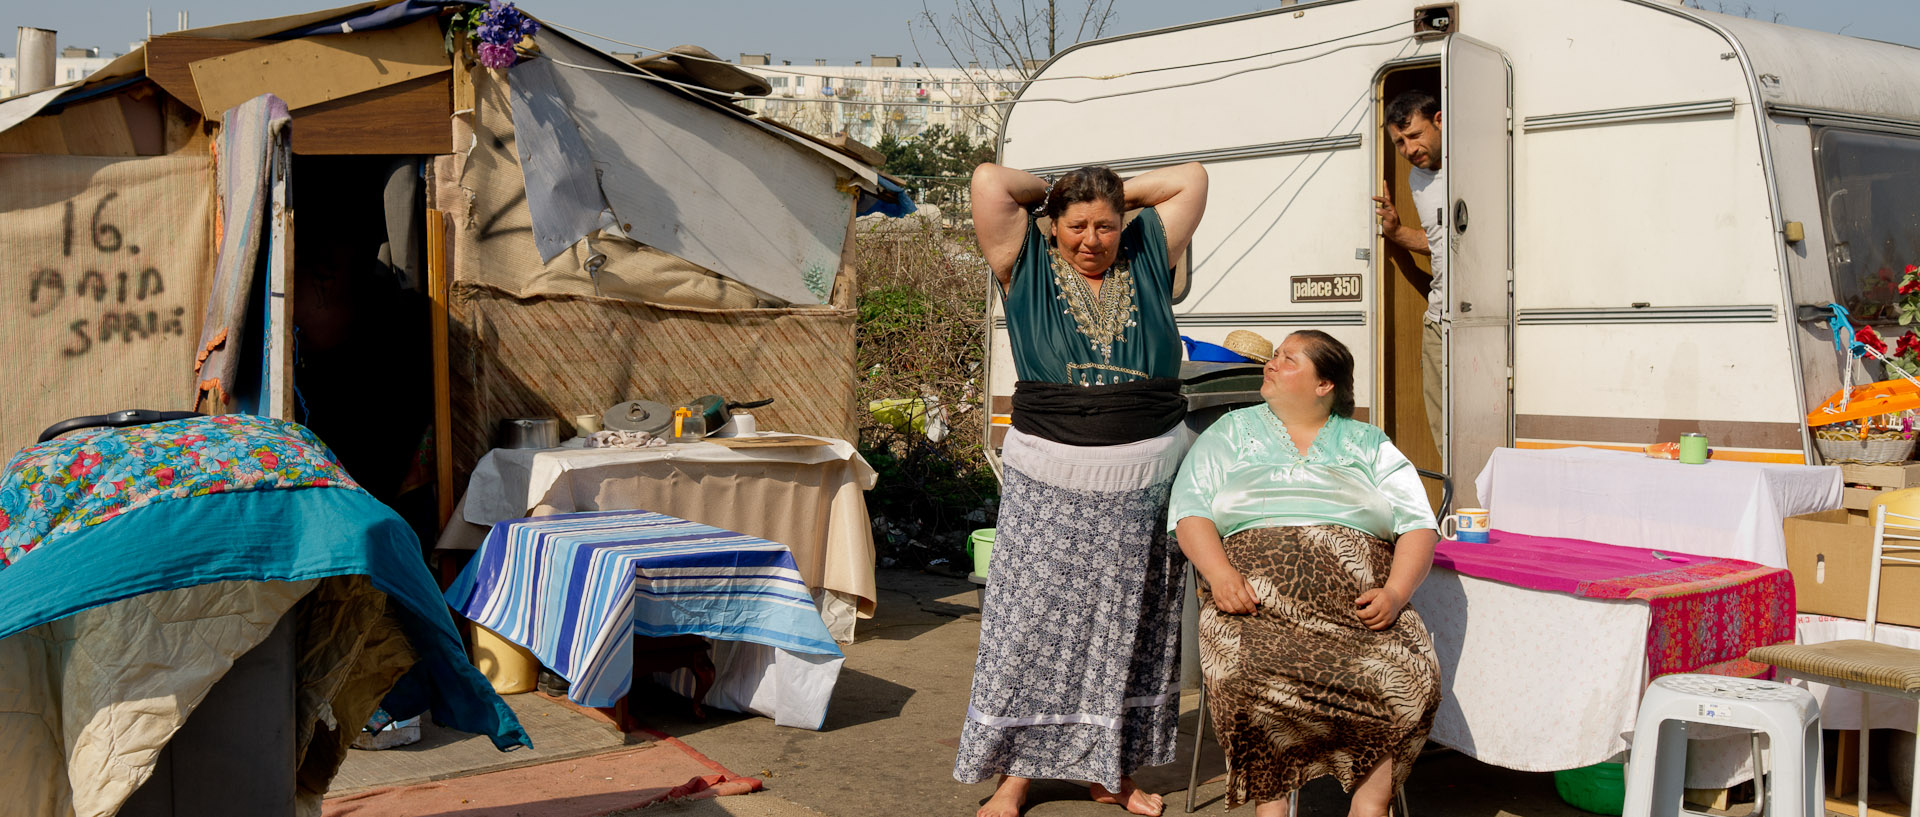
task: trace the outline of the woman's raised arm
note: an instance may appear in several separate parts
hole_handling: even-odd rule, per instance
[[[1208,189],[1208,173],[1199,162],[1189,163],[1159,169],[1125,180],[1126,205],[1129,209],[1151,206],[1156,208],[1165,229],[1170,265],[1176,265],[1184,253],[1205,211]]]
[[[994,275],[1003,287],[1008,285],[1024,239],[1027,226],[1026,209],[1039,202],[1048,190],[1046,182],[1029,173],[991,163],[981,163],[973,172],[971,186],[972,212],[976,236],[983,255]]]

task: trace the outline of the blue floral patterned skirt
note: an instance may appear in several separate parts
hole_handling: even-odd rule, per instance
[[[979,652],[954,774],[964,784],[999,775],[1095,782],[1118,792],[1121,778],[1139,768],[1173,762],[1178,715],[1178,662],[1184,559],[1164,523],[1170,487],[1191,436],[1183,426],[1155,438],[1122,446],[1072,447],[1011,431],[1004,450],[1003,497],[983,611]]]

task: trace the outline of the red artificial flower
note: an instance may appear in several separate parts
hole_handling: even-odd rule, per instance
[[[1904,272],[1908,275],[1912,275],[1919,271],[1920,271],[1920,265],[1909,264],[1905,268]]]
[[[1871,326],[1862,326],[1855,333],[1855,341],[1865,344],[1880,355],[1885,355],[1887,351],[1887,345]]]
[[[1907,295],[1916,293],[1920,293],[1920,279],[1909,275],[1902,282],[1898,287],[1898,293],[1902,295]]]

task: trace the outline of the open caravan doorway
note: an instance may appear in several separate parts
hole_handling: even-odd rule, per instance
[[[1421,369],[1422,315],[1427,309],[1432,263],[1427,255],[1413,253],[1377,235],[1375,246],[1379,284],[1376,289],[1377,373],[1376,398],[1378,423],[1396,445],[1418,468],[1438,472],[1445,471],[1438,443],[1431,434],[1423,397],[1423,377]],[[1377,124],[1377,166],[1382,170],[1368,196],[1387,189],[1403,224],[1420,225],[1408,183],[1409,163],[1399,155],[1385,130],[1385,110],[1389,102],[1407,90],[1422,90],[1438,98],[1441,92],[1441,70],[1437,61],[1388,69],[1380,75],[1374,120]],[[1428,482],[1429,499],[1436,508],[1440,504],[1440,485]],[[1453,474],[1457,486],[1462,476]]]

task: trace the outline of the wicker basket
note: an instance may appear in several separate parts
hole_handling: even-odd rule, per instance
[[[1884,464],[1905,462],[1911,457],[1916,441],[1910,438],[1904,439],[1898,437],[1861,439],[1853,438],[1829,438],[1825,436],[1816,436],[1816,445],[1826,463]]]

